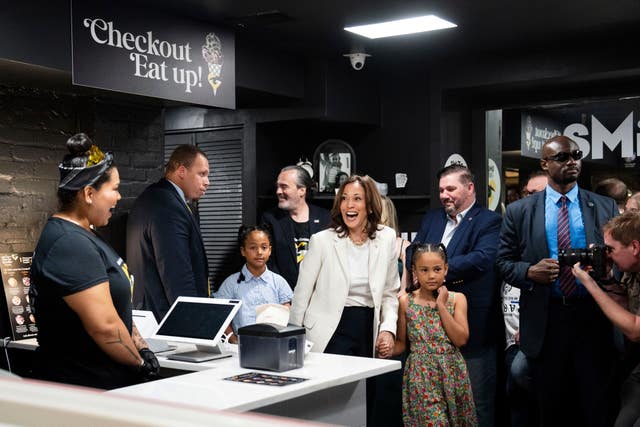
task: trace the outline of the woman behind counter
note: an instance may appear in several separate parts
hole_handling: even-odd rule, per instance
[[[67,147],[70,152],[59,165],[60,181],[58,188],[59,211],[50,217],[41,235],[34,254],[30,275],[31,279],[30,296],[38,323],[38,349],[34,373],[37,378],[52,381],[108,389],[126,386],[157,376],[159,369],[158,361],[132,324],[131,289],[132,285],[125,264],[115,251],[94,232],[92,228],[106,225],[116,204],[121,197],[118,191],[119,175],[111,153],[103,153],[84,133],[68,138]]]
[[[308,339],[314,343],[312,351],[366,357],[375,356],[374,343],[378,357],[388,358],[392,354],[398,309],[397,295],[400,285],[398,271],[395,230],[380,224],[382,207],[380,195],[372,179],[367,176],[352,175],[342,184],[335,198],[331,213],[332,221],[330,228],[312,235],[307,253],[301,264],[299,277],[295,288],[290,315],[290,323],[305,327]]]

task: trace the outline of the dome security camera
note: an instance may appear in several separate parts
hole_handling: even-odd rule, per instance
[[[349,57],[351,65],[355,70],[361,70],[364,66],[365,61],[366,57],[370,57],[371,55],[364,53],[351,53],[349,54],[345,54],[342,56]]]

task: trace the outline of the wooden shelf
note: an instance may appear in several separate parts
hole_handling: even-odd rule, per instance
[[[430,195],[426,194],[419,195],[399,194],[397,195],[389,195],[389,197],[393,200],[430,200]]]

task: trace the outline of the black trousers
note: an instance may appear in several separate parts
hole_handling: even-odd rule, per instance
[[[373,308],[365,307],[345,307],[338,325],[325,350],[326,353],[365,357],[371,357],[373,353],[373,323],[374,313]]]
[[[373,308],[365,307],[344,307],[340,321],[333,335],[325,349],[325,353],[364,357],[371,357],[373,353],[373,323],[374,313]],[[367,427],[377,427],[378,425],[372,413],[374,407],[376,384],[374,378],[368,378],[366,381]]]
[[[569,300],[551,299],[549,305],[549,314],[544,344],[539,357],[532,359],[534,386],[538,398],[540,422],[542,426],[574,425],[587,426],[611,426],[612,403],[616,392],[613,388],[613,375],[616,358],[613,342],[613,327],[591,297],[582,297]]]

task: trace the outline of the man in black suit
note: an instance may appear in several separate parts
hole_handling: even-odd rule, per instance
[[[607,418],[613,391],[609,389],[614,361],[612,327],[583,286],[572,277],[567,276],[566,267],[558,264],[558,246],[566,247],[565,241],[575,248],[585,248],[592,244],[603,245],[602,226],[619,211],[612,199],[595,194],[578,187],[577,182],[581,168],[582,153],[575,142],[566,136],[555,136],[544,143],[542,150],[541,168],[549,175],[548,185],[544,191],[508,205],[501,231],[497,265],[505,281],[521,289],[520,304],[520,349],[526,355],[532,369],[534,387],[539,400],[541,426],[567,425],[600,426],[610,423]]]
[[[195,145],[181,145],[174,150],[166,167],[165,177],[145,189],[137,199],[129,215],[127,225],[127,263],[130,271],[134,276],[133,302],[135,309],[151,310],[159,321],[162,318],[178,296],[189,296],[206,297],[210,295],[208,265],[205,251],[197,219],[188,203],[199,200],[204,194],[209,184],[209,163],[205,154]]]
[[[446,167],[438,172],[440,201],[444,207],[429,211],[424,217],[413,243],[435,243],[442,242],[446,247],[448,258],[448,271],[445,284],[449,290],[463,293],[468,300],[469,341],[461,350],[467,364],[480,425],[485,426],[495,426],[496,373],[497,365],[497,340],[502,331],[501,316],[498,297],[498,277],[494,267],[498,244],[501,216],[481,206],[476,202],[474,176],[467,167],[455,164]],[[410,268],[412,253],[411,246],[407,251],[407,267]]]
[[[311,235],[324,229],[330,224],[330,214],[327,210],[308,203],[306,197],[311,187],[312,182],[309,173],[300,166],[287,166],[281,170],[277,180],[277,189],[278,207],[265,213],[262,218],[262,222],[269,224],[273,231],[274,248],[268,263],[268,268],[284,277],[292,289],[295,288],[298,276],[299,265],[307,251]]]

